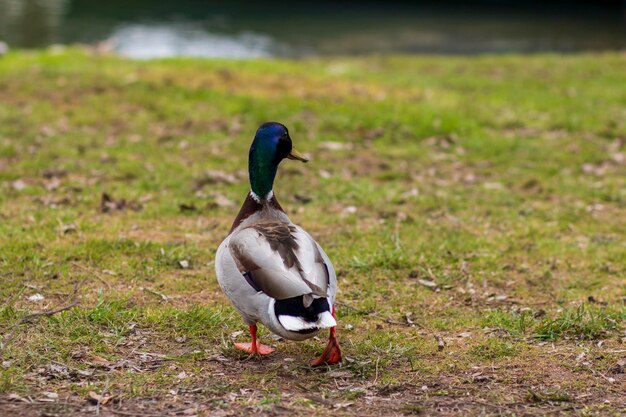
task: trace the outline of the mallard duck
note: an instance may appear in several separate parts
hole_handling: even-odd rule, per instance
[[[302,228],[291,221],[277,200],[273,190],[273,184],[279,165],[285,158],[305,162],[309,160],[294,149],[287,127],[279,123],[269,121],[258,128],[249,152],[249,176],[251,189],[233,223],[229,234],[217,249],[215,265],[217,278],[222,289],[248,325],[252,343],[236,343],[235,348],[260,356],[271,354],[274,349],[259,342],[257,338],[257,323],[261,323],[275,334],[289,340],[300,341],[313,337],[323,329],[329,329],[329,340],[324,352],[310,364],[316,366],[341,362],[341,353],[336,334],[335,298],[337,289],[336,275],[330,260],[318,243]]]

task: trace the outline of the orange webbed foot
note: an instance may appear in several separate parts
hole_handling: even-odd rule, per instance
[[[334,365],[340,363],[342,359],[341,351],[336,337],[331,337],[328,342],[327,346],[323,352],[318,358],[311,362],[311,366],[314,367],[325,365]]]
[[[261,344],[257,339],[257,329],[256,325],[250,325],[249,329],[252,341],[251,343],[234,343],[235,348],[243,351],[248,353],[252,355],[265,356],[271,354],[276,350],[269,346]]]
[[[259,356],[266,356],[276,351],[272,348],[270,346],[264,345],[257,341],[255,346],[251,343],[234,343],[235,348],[241,350],[250,354],[255,354]]]

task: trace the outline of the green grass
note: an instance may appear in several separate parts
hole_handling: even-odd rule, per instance
[[[575,309],[567,309],[558,313],[555,317],[544,320],[535,328],[535,333],[533,337],[544,340],[557,340],[562,337],[577,339],[588,339],[592,340],[600,338],[610,332],[617,330],[623,325],[626,320],[626,311],[623,306],[620,310],[607,312],[605,309],[592,309],[582,305]]]
[[[492,339],[487,339],[485,343],[469,349],[468,353],[471,355],[484,360],[492,360],[500,358],[505,358],[515,356],[518,354],[518,349],[510,342],[500,340],[496,338],[490,338]]]
[[[617,412],[623,375],[615,372],[625,336],[626,222],[626,56],[619,54],[447,57],[385,57],[239,61],[176,59],[143,62],[69,49],[64,51],[12,52],[0,59],[0,330],[2,334],[0,394],[57,392],[80,412],[89,391],[110,393],[135,412],[147,398],[162,398],[152,407],[167,415],[184,396],[206,414],[221,408],[245,414],[290,410],[291,414],[379,413],[429,413],[444,409],[479,415],[487,403],[500,414],[522,414],[529,406],[544,414],[561,401],[545,393],[558,392],[580,416]],[[312,156],[308,165],[286,161],[280,169],[274,189],[290,218],[310,231],[331,257],[339,276],[339,334],[346,361],[331,371],[309,370],[307,363],[322,350],[323,339],[294,344],[273,340],[264,328],[260,338],[277,346],[277,354],[262,361],[248,360],[231,346],[246,339],[245,326],[218,288],[211,261],[249,187],[246,174],[247,152],[256,127],[269,119],[286,123],[298,149]],[[76,287],[79,304],[71,310],[26,320],[31,313],[69,304]],[[110,195],[123,209],[101,212],[102,193]],[[441,352],[433,335],[443,336],[447,346]],[[393,405],[380,399],[395,395]],[[28,300],[39,293],[44,300]]]

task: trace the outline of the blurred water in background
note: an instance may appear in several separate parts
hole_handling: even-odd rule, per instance
[[[409,5],[399,2],[363,2],[339,5],[329,2],[267,3],[252,5],[234,0],[225,4],[208,1],[181,0],[165,3],[146,0],[115,1],[75,0],[0,0],[0,38],[12,47],[43,47],[54,44],[103,43],[119,54],[141,59],[178,56],[245,58],[272,57],[299,57],[317,55],[353,55],[373,53],[463,53],[607,50],[626,49],[626,1],[545,2],[521,1],[436,2],[416,1]]]
[[[277,41],[266,35],[250,32],[244,32],[233,34],[211,33],[192,23],[156,23],[154,24],[127,24],[117,27],[110,36],[110,40],[118,53],[126,56],[143,59],[179,56],[242,58],[250,58],[269,57],[277,55],[287,55],[287,47],[281,48]]]

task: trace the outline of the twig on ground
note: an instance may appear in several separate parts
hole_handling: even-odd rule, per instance
[[[438,344],[438,351],[443,351],[445,348],[446,344],[442,336],[438,334],[434,334],[434,338],[435,338]]]
[[[73,404],[66,401],[64,402],[40,402],[34,401],[30,402],[26,402],[6,400],[0,400],[0,405],[19,405],[22,407],[27,407],[31,406],[36,407],[44,407],[48,408],[53,407],[64,407],[69,408],[78,409],[83,406],[78,404]]]
[[[379,367],[380,357],[377,357],[376,363],[375,366],[375,377],[373,383],[373,385],[376,385],[377,382],[379,377]]]
[[[144,291],[157,296],[161,298],[163,302],[164,301],[167,302],[171,300],[173,298],[162,293],[152,289],[144,287],[143,289]]]
[[[168,355],[163,354],[155,353],[140,351],[134,351],[132,352],[138,354],[142,355],[155,357],[161,359],[169,359]]]
[[[98,397],[96,407],[96,415],[100,415],[100,411],[102,400],[105,396],[105,395],[109,388],[110,383],[108,378],[107,376],[105,385],[102,390],[99,396]]]
[[[600,372],[595,370],[590,366],[592,365],[587,365],[586,368],[595,376],[600,376],[608,382],[612,384],[613,383],[615,382],[615,379],[607,377],[607,376]]]
[[[76,262],[72,262],[72,266],[73,265],[83,270],[92,274],[102,283],[110,290],[111,286],[102,276],[102,275],[88,267],[87,267]]]
[[[336,304],[350,309],[360,314],[364,315],[371,316],[378,319],[388,323],[389,324],[399,325],[405,327],[411,327],[416,324],[419,327],[423,327],[418,323],[414,323],[402,322],[394,320],[388,317],[383,316],[373,311],[370,312],[359,309],[348,304],[344,302],[339,301],[335,301]]]
[[[107,411],[117,415],[128,416],[135,417],[133,416],[150,417],[171,417],[178,416],[187,411],[190,407],[171,410],[169,410],[168,414],[146,413],[145,411],[141,412],[137,412],[120,410],[121,407],[115,408],[111,407],[106,409]],[[212,398],[211,400],[203,401],[194,404],[198,409],[201,406],[209,404],[214,400]]]
[[[12,297],[4,304],[7,307],[12,307],[16,302],[23,294],[25,292],[25,288],[26,287],[22,288]]]
[[[411,319],[411,323],[407,322],[399,322],[374,312],[369,312],[361,310],[344,302],[340,301],[335,301],[336,304],[350,309],[360,314],[364,315],[368,315],[391,324],[398,325],[406,327],[411,327],[416,326],[423,329],[424,327],[419,323]],[[441,335],[431,332],[436,341],[437,341],[438,351],[443,351],[446,345],[445,341]]]
[[[41,311],[24,316],[18,322],[14,324],[6,334],[0,345],[0,355],[1,357],[7,345],[11,342],[15,335],[17,328],[23,324],[30,323],[40,317],[50,317],[63,311],[69,310],[78,304],[78,290],[85,280],[75,283],[72,295],[66,300],[66,304],[53,309]]]
[[[308,394],[304,394],[304,397],[308,399],[317,403],[332,407],[335,404],[331,401],[326,399],[319,395],[312,393],[306,393]]]
[[[125,416],[132,416],[159,417],[170,417],[176,414],[162,414],[150,413],[140,412],[124,411],[111,408],[109,408],[106,410],[114,414]]]
[[[39,317],[43,317],[44,316],[49,317],[53,315],[72,308],[78,304],[78,300],[73,300],[70,304],[53,309],[35,313],[23,317],[17,325],[19,325],[30,322]]]

